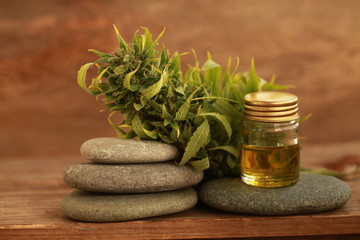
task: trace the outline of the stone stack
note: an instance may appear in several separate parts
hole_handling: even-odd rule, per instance
[[[203,177],[203,172],[194,170],[187,166],[178,166],[173,162],[179,155],[177,148],[171,145],[153,141],[145,141],[127,140],[115,138],[97,138],[86,141],[81,147],[81,155],[91,162],[75,164],[67,168],[64,173],[64,179],[65,183],[77,189],[62,200],[62,209],[64,214],[73,219],[92,222],[107,222],[131,220],[170,214],[186,210],[193,207],[198,200],[196,191],[191,187],[201,181]]]

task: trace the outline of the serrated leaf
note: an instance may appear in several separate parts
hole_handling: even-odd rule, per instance
[[[124,107],[122,106],[115,105],[115,106],[110,107],[109,110],[111,111],[115,111],[120,110]]]
[[[196,156],[196,154],[200,149],[201,148],[205,147],[209,141],[210,133],[210,127],[208,122],[205,118],[203,122],[199,127],[198,127],[191,137],[185,149],[185,151],[179,165],[183,165],[187,163],[191,158]]]
[[[168,91],[166,95],[169,99],[170,98],[174,97],[175,93],[174,95],[173,87],[171,86],[167,88],[167,92]]]
[[[102,58],[110,57],[112,55],[105,53],[104,53],[100,51],[93,49],[88,49],[88,51],[93,53],[97,55]]]
[[[155,140],[155,138],[156,140],[158,135],[156,130],[151,130],[153,131],[147,130],[145,127],[143,128],[142,129],[147,136]]]
[[[233,169],[237,164],[231,157],[230,155],[227,155],[226,160],[226,162],[230,169]]]
[[[88,69],[94,65],[94,63],[87,63],[82,66],[81,67],[78,72],[77,78],[77,82],[79,86],[87,92],[91,94],[93,93],[88,89],[88,88],[86,84],[86,77]]]
[[[115,73],[119,75],[125,73],[126,71],[125,66],[123,65],[119,65],[121,66],[117,66],[114,70]]]
[[[135,111],[140,111],[144,106],[144,105],[136,103],[133,104],[135,109],[137,110]]]
[[[168,112],[166,107],[164,103],[162,106],[162,111],[161,116],[163,119],[167,119],[172,118],[172,117],[169,112]]]
[[[312,115],[312,113],[311,113],[306,116],[297,120],[299,122],[305,121],[311,117]]]
[[[164,125],[165,127],[169,125],[171,122],[171,120],[167,119],[164,120]]]
[[[238,158],[240,154],[240,153],[239,149],[236,148],[232,146],[225,145],[223,146],[219,146],[209,149],[210,150],[222,150],[226,151],[231,154],[235,157]]]
[[[181,133],[180,130],[179,126],[176,122],[172,122],[170,125],[173,129],[173,131],[174,129],[176,133],[176,137],[179,138]]]
[[[159,60],[160,66],[164,66],[169,62],[169,58],[168,55],[167,50],[163,44],[162,50],[160,54],[160,58]]]
[[[263,91],[279,91],[291,88],[294,88],[294,86],[290,85],[281,85],[275,84],[275,76],[272,76],[271,80],[268,82],[264,81],[264,84],[262,84],[261,89]]]
[[[241,116],[241,114],[239,110],[238,110],[231,104],[227,101],[223,100],[217,100],[213,105],[217,111],[218,112],[224,115],[229,119],[231,119],[231,121],[238,120]]]
[[[154,110],[155,111],[157,112],[157,116],[159,114],[161,114],[161,107],[155,100],[151,99],[147,99],[147,104],[149,104]]]
[[[176,92],[182,94],[180,95],[185,95],[184,88],[182,85],[179,85],[179,86],[175,88],[175,90]]]
[[[251,64],[249,75],[248,77],[244,91],[245,94],[253,92],[256,92],[260,90],[260,82],[255,69],[254,59],[252,59]]]
[[[96,78],[92,79],[92,83],[89,87],[89,88],[92,93],[92,94],[96,95],[102,92],[103,89],[100,87],[101,83],[101,79],[108,69],[110,67],[108,67],[103,70],[102,71]]]
[[[126,75],[123,82],[123,86],[131,91],[132,91],[131,84],[131,78],[138,70],[140,66],[140,63],[137,68],[131,72]]]
[[[142,44],[142,51],[148,50],[155,47],[155,45],[152,40],[152,35],[148,29],[149,28],[143,27],[142,28],[145,32],[142,36],[141,34]]]
[[[109,63],[108,58],[101,58],[93,62],[96,63],[108,63],[108,61]]]
[[[186,78],[188,83],[195,84],[193,85],[200,86],[202,83],[203,85],[203,79],[199,69],[193,67],[189,69],[186,74],[187,76]]]
[[[119,42],[120,48],[123,49],[127,50],[128,48],[127,44],[120,34],[116,26],[113,24],[114,29],[118,40]]]
[[[220,65],[211,59],[208,59],[202,67],[201,70],[204,71],[208,71],[208,70],[221,67]]]
[[[158,44],[158,42],[165,32],[166,31],[166,27],[164,27],[162,31],[155,40],[154,43],[154,44]]]
[[[111,117],[112,119],[112,116],[117,112],[113,111],[108,115],[108,119],[107,119],[109,124],[114,128],[123,134],[125,132],[123,131],[122,131],[120,127],[112,121]]]
[[[147,39],[145,35],[141,35],[140,38],[141,47],[141,51],[144,51],[145,50],[145,46],[147,41]]]
[[[193,98],[194,92],[193,92],[186,100],[178,110],[175,115],[175,120],[180,121],[181,121],[185,120],[190,108],[192,99]]]
[[[210,167],[210,165],[209,158],[207,157],[200,160],[190,161],[189,160],[189,164],[196,170],[201,171],[206,169]]]
[[[134,131],[132,130],[127,133],[123,135],[122,134],[122,138],[127,139],[131,139],[135,137],[136,135]]]
[[[176,113],[175,118],[175,120],[180,121],[185,120],[188,112],[190,108],[190,103],[189,101],[185,101],[184,103],[179,109]]]
[[[184,142],[188,142],[190,139],[192,135],[192,128],[191,124],[188,123],[187,122],[183,128],[183,131],[181,133],[181,137],[183,141]]]
[[[108,62],[111,63],[115,63],[121,60],[119,57],[115,56],[110,56],[112,57],[107,58]]]
[[[280,91],[291,88],[294,88],[294,86],[290,85],[283,85],[273,84],[265,83],[262,87],[261,91]]]
[[[147,103],[148,102],[147,99],[144,98],[144,96],[140,96],[140,101],[141,105],[144,105],[144,107]]]
[[[138,30],[134,33],[133,40],[133,46],[135,54],[139,54],[141,51],[141,47],[139,41],[140,37],[137,37],[137,33],[139,32]]]
[[[162,73],[159,81],[147,88],[141,91],[142,95],[147,98],[150,99],[153,97],[157,94],[158,94],[161,89],[168,79],[168,74],[166,70],[166,68]]]
[[[222,68],[219,64],[212,60],[211,55],[208,51],[208,59],[205,63],[201,69],[201,70],[205,72],[205,76],[204,79],[206,84],[207,82],[207,88],[211,93],[214,96],[218,96],[219,94],[220,87],[219,83],[221,78]]]
[[[159,133],[159,136],[162,141],[169,144],[174,143],[174,141],[172,140],[167,136],[163,134]]]
[[[149,139],[148,135],[147,135],[143,129],[145,129],[145,128],[140,119],[138,115],[136,114],[132,120],[132,121],[131,125],[133,130],[136,134],[138,136],[141,138],[145,139]]]
[[[222,87],[224,88],[228,87],[229,83],[231,83],[230,81],[237,69],[239,64],[239,58],[237,58],[237,61],[235,67],[233,71],[231,70],[232,66],[232,58],[230,57],[229,56],[227,66],[225,70],[224,77],[222,83]]]
[[[178,138],[176,130],[173,129],[170,134],[170,139],[174,141],[175,142],[179,142],[179,138]]]
[[[119,127],[128,128],[132,129],[131,128],[131,125],[125,124],[120,124]]]
[[[222,124],[226,131],[229,139],[231,138],[232,133],[232,129],[230,124],[227,118],[223,115],[218,113],[212,112],[210,113],[202,113],[198,115],[203,116],[210,116],[214,117]]]
[[[163,126],[163,122],[159,121],[152,121],[147,123],[154,127],[159,128],[161,128],[162,129],[164,125]]]
[[[176,74],[180,72],[181,70],[179,53],[177,52],[173,55],[171,63],[169,67],[169,69],[170,69]]]

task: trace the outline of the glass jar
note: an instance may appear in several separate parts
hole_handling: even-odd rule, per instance
[[[247,94],[245,97],[245,103],[244,118],[242,128],[241,174],[242,181],[250,185],[262,187],[281,187],[290,185],[298,181],[299,175],[300,163],[299,142],[298,138],[299,134],[298,107],[298,99],[295,95],[287,93],[270,91]]]

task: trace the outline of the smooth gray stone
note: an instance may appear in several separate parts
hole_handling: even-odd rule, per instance
[[[132,220],[145,218],[164,215],[180,212],[192,208],[196,204],[198,199],[196,191],[192,188],[188,188],[184,189],[158,193],[136,194],[116,194],[92,193],[79,190],[74,191],[62,200],[62,212],[68,217],[77,220],[91,222],[110,222]]]
[[[129,139],[123,139],[107,137],[102,138],[97,138],[91,139],[83,143],[80,149],[81,154],[84,158],[93,162],[100,163],[118,164],[119,163],[146,163],[163,162],[176,159],[179,155],[179,151],[175,146],[157,141],[141,141]]]
[[[159,192],[185,188],[192,186],[200,182],[203,177],[203,172],[194,170],[190,167],[186,166],[178,166],[171,162],[166,163],[138,164],[111,165],[106,164],[84,163],[72,165],[65,170],[64,175],[64,182],[70,186],[83,190],[95,192],[118,193],[134,193]]]
[[[326,211],[338,208],[345,204],[351,196],[351,189],[346,183],[334,177],[322,175],[302,174],[299,181],[294,185],[288,187],[278,188],[264,188],[249,186],[242,182],[240,178],[224,178],[214,179],[204,183],[201,187],[199,193],[200,199],[206,204],[212,207],[225,211],[266,215],[289,215],[303,213],[312,213]]]

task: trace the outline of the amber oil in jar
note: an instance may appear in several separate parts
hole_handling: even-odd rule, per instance
[[[299,172],[300,158],[298,136],[298,129],[299,125],[298,120],[299,116],[297,110],[298,99],[295,95],[287,93],[270,91],[258,92],[245,95],[245,104],[244,119],[242,129],[241,173],[241,179],[247,184],[260,187],[284,187],[296,183],[299,177]]]

